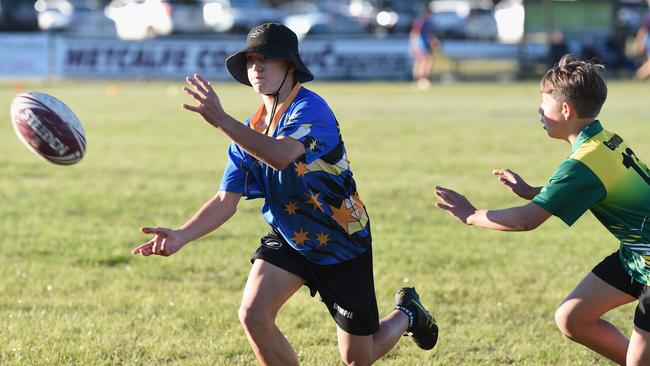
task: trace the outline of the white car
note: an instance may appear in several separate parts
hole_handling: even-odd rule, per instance
[[[65,29],[70,23],[74,13],[73,5],[67,0],[37,0],[34,7],[38,13],[38,22],[40,30],[56,31]]]
[[[284,14],[277,10],[265,5],[259,0],[213,0],[205,2],[203,15],[205,23],[217,32],[241,33],[246,34],[253,27],[268,22],[280,22]]]
[[[125,40],[140,40],[168,34],[172,33],[173,25],[169,6],[159,0],[114,0],[105,7],[105,15],[115,23],[116,30],[118,38]]]

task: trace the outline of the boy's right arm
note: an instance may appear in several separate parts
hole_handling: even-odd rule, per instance
[[[478,210],[462,195],[450,189],[438,186],[435,189],[435,194],[441,202],[435,204],[437,207],[446,211],[453,217],[462,223],[469,225],[490,229],[504,231],[527,231],[535,229],[549,218],[551,214],[543,208],[532,202],[523,206],[507,208],[500,210]]]
[[[176,252],[188,243],[201,237],[215,230],[233,216],[242,194],[222,191],[219,191],[209,200],[184,224],[178,229],[142,227],[141,232],[155,235],[152,239],[133,249],[131,254],[141,254],[144,256],[157,255],[168,256]]]
[[[492,174],[498,177],[498,181],[505,186],[512,192],[518,196],[525,199],[530,200],[540,193],[542,187],[533,187],[529,185],[517,174],[509,169],[497,168],[498,169],[493,169]]]

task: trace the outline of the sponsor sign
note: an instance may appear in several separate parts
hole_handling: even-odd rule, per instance
[[[222,40],[208,41],[185,39],[163,39],[133,42],[105,39],[96,39],[60,37],[55,40],[55,71],[58,76],[89,77],[116,77],[179,78],[197,72],[208,78],[226,80],[231,78],[225,66],[225,58],[244,47],[245,41]],[[348,40],[328,40],[302,41],[301,46],[301,56],[318,80],[333,79],[405,79],[410,77],[411,60],[408,55],[406,39],[385,40],[373,39],[352,39]]]
[[[2,33],[0,37],[0,77],[47,77],[49,74],[49,40],[47,34]]]

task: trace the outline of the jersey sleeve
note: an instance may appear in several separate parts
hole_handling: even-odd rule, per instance
[[[234,143],[231,143],[228,153],[228,160],[224,171],[219,190],[234,193],[240,193],[248,199],[262,197],[261,191],[258,184],[255,179],[254,174],[251,174],[251,170],[255,168],[256,160],[251,156],[249,156]]]
[[[581,162],[573,159],[568,159],[561,163],[551,177],[548,184],[542,188],[541,192],[532,199],[532,201],[553,215],[558,217],[565,223],[570,226],[586,211],[597,202],[603,199],[606,195],[606,190],[603,184],[593,171]]]
[[[302,143],[305,148],[305,160],[307,164],[319,159],[324,155],[338,146],[341,139],[337,122],[332,112],[325,102],[317,99],[310,99],[298,102],[296,106],[292,111],[287,122],[281,126],[278,132],[278,136],[283,136],[290,137]]]

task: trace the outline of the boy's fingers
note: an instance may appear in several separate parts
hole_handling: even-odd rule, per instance
[[[434,191],[434,195],[437,195],[435,196],[442,198],[440,197],[444,196],[444,192],[438,187],[436,187],[436,189]]]
[[[152,240],[153,242],[153,244],[151,248],[153,253],[155,254],[159,254],[161,252],[163,244],[167,238],[159,236]]]
[[[514,180],[516,175],[514,172],[509,169],[505,169],[507,170],[504,170],[503,175],[507,177],[512,180]]]
[[[443,193],[439,192],[436,192],[436,196],[447,205],[452,203],[452,199],[448,196]]]
[[[195,79],[195,83],[194,85],[198,88],[200,92],[207,96],[209,93],[211,88],[210,87],[207,82],[200,74],[196,73],[193,76],[194,81]]]
[[[435,189],[436,192],[446,193],[451,191],[451,190],[440,186],[436,186]]]
[[[146,243],[141,245],[132,250],[132,254],[136,255],[137,254],[141,254],[144,256],[150,255],[150,249],[151,243],[149,242]]]
[[[142,227],[141,226],[140,231],[145,234],[151,234],[158,235],[164,237],[166,237],[168,234],[167,230],[157,227]]]
[[[184,92],[192,97],[199,102],[201,102],[201,104],[204,100],[204,97],[195,92],[186,86],[182,88]]]
[[[181,105],[183,109],[189,110],[195,112],[201,113],[202,110],[198,107],[197,107],[190,105],[184,103],[184,104]]]
[[[186,77],[186,82],[190,84],[196,88],[196,90],[204,96],[208,95],[207,94],[207,90],[205,90],[199,81],[192,77],[187,76],[189,77]]]
[[[165,239],[162,240],[159,246],[159,250],[158,254],[161,255],[164,253],[167,241],[166,237]]]
[[[499,180],[500,183],[502,184],[510,187],[514,185],[514,183],[508,179],[504,177],[500,177]]]
[[[203,88],[207,91],[209,91],[213,88],[211,88],[211,84],[203,78],[200,74],[196,73],[195,72],[194,76],[201,84]]]

